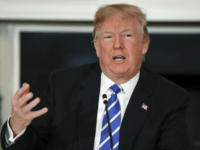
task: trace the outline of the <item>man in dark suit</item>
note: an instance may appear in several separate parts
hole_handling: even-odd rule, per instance
[[[5,123],[2,129],[2,145],[4,149],[9,150],[19,149],[21,150],[34,149],[63,150],[70,149],[91,150],[112,149],[129,150],[153,150],[157,149],[162,150],[186,150],[188,147],[188,140],[185,121],[185,112],[189,104],[189,97],[186,91],[174,84],[146,68],[141,67],[142,59],[148,50],[149,38],[146,28],[146,21],[145,16],[138,7],[130,5],[110,5],[100,8],[97,12],[95,18],[95,26],[93,34],[96,52],[99,59],[99,63],[81,66],[81,67],[58,71],[51,74],[49,82],[41,98],[37,98],[27,104],[26,102],[34,96],[29,91],[29,85],[24,83],[21,89],[17,91],[12,100],[12,113],[9,121]],[[107,94],[109,98],[108,105],[111,100],[113,95],[115,95],[115,100],[105,113],[105,107],[102,101],[102,94]],[[109,126],[104,118],[108,112],[111,117],[112,109],[118,110],[116,114],[110,118],[111,134],[104,133],[105,129]],[[116,126],[115,131],[112,130],[117,123],[118,116],[120,119],[119,126]],[[104,135],[108,135],[106,139],[102,140]],[[116,93],[115,88],[117,88],[119,93]],[[118,108],[114,107],[118,104]]]

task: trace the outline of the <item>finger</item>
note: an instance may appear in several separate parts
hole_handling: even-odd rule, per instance
[[[22,96],[30,91],[30,85],[28,83],[24,83],[23,82],[22,87],[26,88],[24,90],[24,94],[23,92]]]
[[[29,88],[23,92],[25,93],[22,94],[22,96],[26,94],[30,91],[30,85]]]
[[[36,97],[38,98],[36,98],[24,107],[23,110],[24,112],[28,112],[32,110],[40,101],[40,98]]]
[[[25,93],[28,89],[29,91],[30,85],[26,83],[24,83],[20,89],[16,92],[13,98],[16,100],[18,100],[24,93],[24,91]]]
[[[37,111],[33,111],[30,113],[29,114],[29,118],[32,120],[35,118],[40,116],[44,114],[48,111],[48,108],[46,107],[44,108],[43,108]]]
[[[33,97],[33,93],[31,92],[28,93],[23,95],[17,102],[18,107],[25,107],[23,106],[27,105],[27,103],[25,103]]]

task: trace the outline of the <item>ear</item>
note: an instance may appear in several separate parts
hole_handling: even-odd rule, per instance
[[[145,55],[147,53],[149,45],[150,40],[148,39],[143,39],[142,44],[142,55]]]
[[[99,48],[100,50],[99,46],[99,42],[96,40],[93,41],[96,52],[98,58],[99,56]]]

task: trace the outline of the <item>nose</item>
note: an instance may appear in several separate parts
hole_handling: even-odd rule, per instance
[[[123,41],[121,40],[123,40],[121,36],[115,36],[114,43],[114,49],[123,49]]]

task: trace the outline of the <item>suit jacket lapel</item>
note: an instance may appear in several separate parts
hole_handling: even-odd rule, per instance
[[[137,134],[140,130],[145,121],[149,114],[154,104],[154,100],[150,99],[150,97],[152,94],[152,90],[149,80],[148,82],[148,78],[145,72],[141,68],[140,76],[139,80],[133,93],[130,100],[125,113],[124,117],[122,121],[120,132],[119,150],[125,150],[123,149],[130,150],[132,144]],[[148,109],[146,110],[141,108],[143,104],[144,102],[148,107]]]
[[[78,124],[77,122],[78,128],[78,141],[79,149],[84,150],[94,149],[93,148],[94,144],[94,140],[96,128],[97,113],[98,107],[99,95],[100,87],[100,83],[101,71],[99,65],[97,66],[99,67],[94,67],[96,68],[92,70],[90,74],[81,84],[82,84],[79,91],[77,92],[78,112]]]

